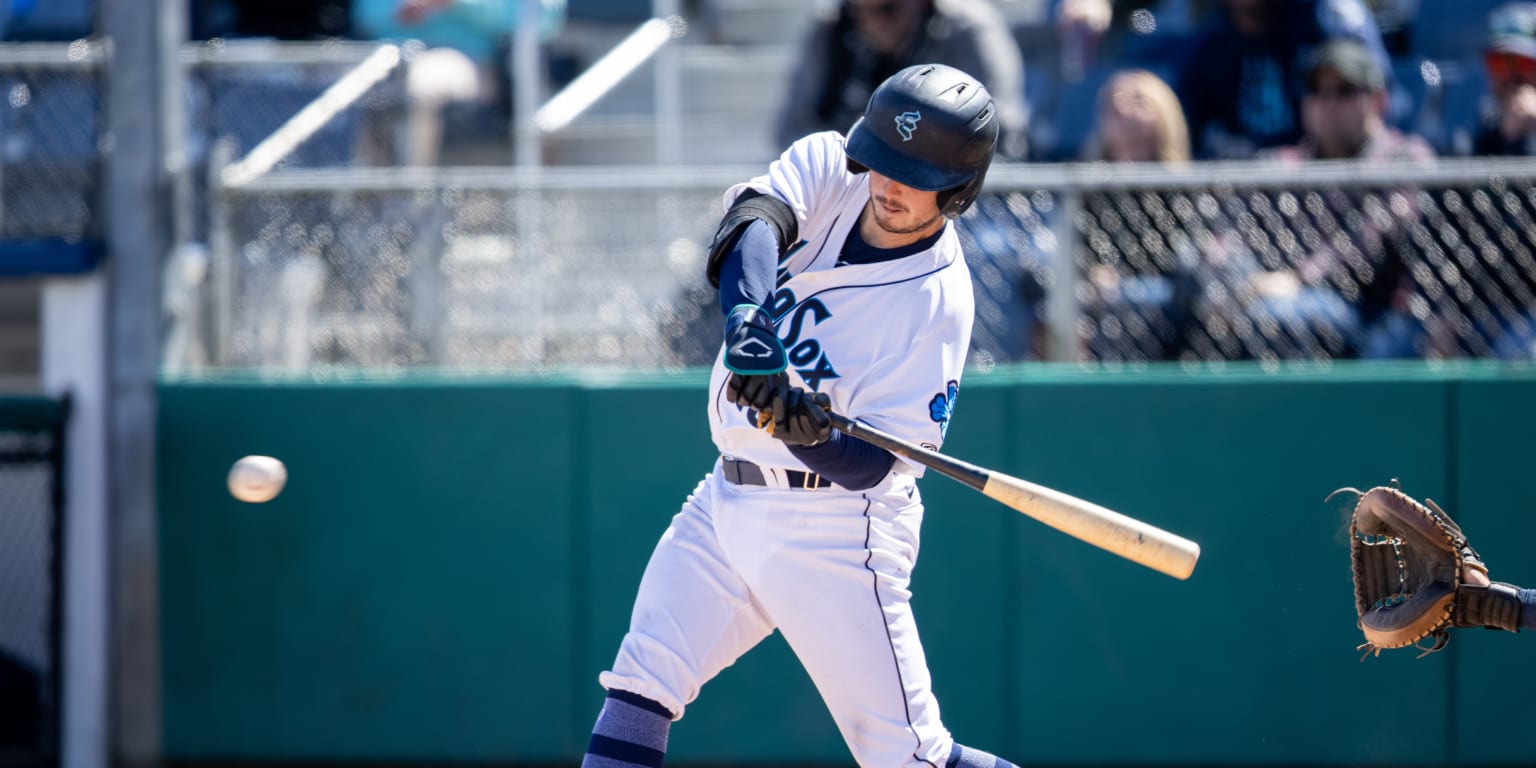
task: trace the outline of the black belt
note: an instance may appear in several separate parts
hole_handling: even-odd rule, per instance
[[[723,477],[730,483],[741,485],[769,486],[763,468],[753,463],[723,456],[721,460]],[[815,473],[786,469],[776,470],[784,475],[790,488],[811,490],[831,487],[833,482]]]

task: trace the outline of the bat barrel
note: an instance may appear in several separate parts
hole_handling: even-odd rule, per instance
[[[1117,555],[1177,579],[1187,579],[1192,573],[1201,552],[1197,543],[1144,522],[1062,492],[1000,473],[992,473],[982,493],[1062,532]]]
[[[1062,492],[977,466],[911,443],[834,412],[830,416],[834,426],[846,434],[858,437],[965,484],[1002,503],[1047,525],[1114,554],[1178,579],[1187,579],[1192,573],[1200,553],[1199,544],[1146,523]]]

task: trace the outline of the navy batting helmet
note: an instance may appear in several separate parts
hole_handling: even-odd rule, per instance
[[[845,146],[851,172],[871,170],[915,189],[939,192],[939,206],[945,217],[956,218],[975,200],[992,159],[999,132],[993,99],[978,80],[955,68],[937,63],[907,67],[884,81],[872,94],[864,115],[849,130]]]

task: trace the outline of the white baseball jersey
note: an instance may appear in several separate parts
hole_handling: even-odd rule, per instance
[[[642,578],[631,621],[612,669],[600,675],[601,684],[653,699],[680,717],[705,683],[776,629],[781,632],[814,682],[860,766],[944,766],[954,742],[940,719],[907,590],[917,555],[923,508],[915,482],[922,468],[899,461],[879,485],[863,491],[788,488],[778,470],[807,470],[786,446],[750,423],[745,410],[728,401],[722,353],[711,378],[707,410],[714,441],[722,455],[760,465],[768,485],[728,483],[718,463],[688,498],[658,544]],[[803,244],[781,260],[773,312],[794,383],[830,396],[834,410],[906,439],[935,447],[941,446],[958,389],[973,322],[972,282],[952,225],[926,250],[875,263],[839,265],[839,253],[869,200],[867,176],[848,173],[840,133],[811,134],[792,145],[765,175],[726,192],[726,206],[747,186],[782,199],[796,212]]]
[[[833,410],[897,436],[936,449],[941,446],[968,349],[974,315],[972,283],[954,228],[948,225],[930,250],[889,261],[838,266],[840,254],[851,229],[856,227],[869,198],[867,175],[847,173],[842,134],[824,131],[797,141],[765,175],[731,188],[725,195],[726,208],[748,187],[780,198],[795,211],[803,244],[782,260],[772,310],[790,362],[791,383],[831,396]],[[715,444],[722,453],[764,466],[805,469],[783,443],[758,428],[724,394],[730,373],[723,365],[723,348],[713,368],[708,415]],[[898,461],[898,470],[921,476],[922,467]]]

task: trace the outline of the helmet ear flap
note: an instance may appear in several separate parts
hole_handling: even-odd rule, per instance
[[[963,200],[960,200],[969,185],[956,187],[941,191],[937,195],[937,204],[941,213],[947,218],[952,219],[957,218],[964,209]]]
[[[937,196],[937,204],[942,214],[948,219],[956,219],[968,209],[978,195],[984,182],[987,168],[983,167],[973,179],[959,186],[940,191]]]

